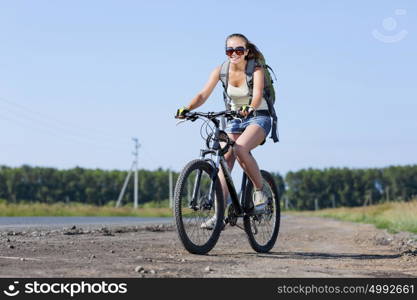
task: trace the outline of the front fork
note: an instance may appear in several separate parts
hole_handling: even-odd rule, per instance
[[[201,150],[201,154],[200,158],[204,159],[205,155],[210,154],[215,154],[216,158],[215,161],[211,160],[207,160],[213,167],[212,175],[210,174],[212,180],[211,181],[209,191],[209,197],[207,203],[204,203],[205,207],[203,208],[210,210],[215,202],[215,185],[217,182],[218,176],[218,171],[222,168],[223,172],[230,195],[235,211],[238,215],[242,215],[247,209],[245,203],[247,177],[246,173],[243,173],[241,191],[240,198],[238,195],[234,186],[231,175],[226,162],[222,156],[220,155],[219,151],[207,150]],[[198,169],[194,185],[193,192],[190,204],[190,208],[197,210],[198,208],[198,198],[202,171]]]
[[[208,150],[201,150],[200,159],[204,159],[207,154],[216,154],[216,161],[208,160],[208,161],[213,167],[213,171],[211,175],[210,173],[211,181],[209,191],[209,197],[207,202],[202,205],[206,206],[203,208],[209,210],[213,206],[215,194],[215,186],[217,178],[218,167],[220,163],[220,156],[218,151]],[[200,190],[200,185],[202,173],[202,170],[198,169],[196,175],[191,199],[189,205],[190,209],[197,210],[202,208],[198,206],[198,202]]]
[[[199,193],[202,170],[199,169],[196,176],[193,189],[191,200],[189,204],[189,208],[196,210],[198,209],[197,202],[198,197]]]

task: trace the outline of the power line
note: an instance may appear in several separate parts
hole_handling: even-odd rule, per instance
[[[0,102],[8,106],[2,106],[2,110],[8,113],[8,115],[0,114],[0,118],[18,125],[27,129],[40,131],[44,134],[52,135],[63,140],[85,144],[97,146],[110,150],[119,151],[121,146],[127,146],[126,140],[120,137],[116,137],[107,133],[102,132],[96,129],[83,129],[72,123],[58,119],[47,114],[39,112],[27,107],[4,98],[5,97],[0,97]],[[153,164],[157,165],[156,161],[152,155],[145,148],[144,152]],[[97,133],[91,132],[89,131],[94,131]]]
[[[63,132],[58,131],[52,127],[46,126],[44,124],[27,122],[29,120],[18,118],[18,119],[7,116],[0,114],[0,119],[6,120],[15,124],[16,124],[25,129],[28,129],[32,131],[35,130],[44,134],[50,135],[60,139],[68,141],[72,143],[76,142],[77,144],[81,144],[93,146],[98,146],[100,143],[99,147],[104,148],[113,149],[113,151],[119,151],[121,148],[116,148],[117,144],[104,144],[87,138],[74,135],[67,135],[61,133]]]
[[[14,114],[19,116],[23,116],[32,120],[39,123],[45,124],[54,128],[58,126],[60,129],[65,131],[73,135],[81,135],[90,138],[98,139],[102,141],[106,140],[107,141],[113,143],[126,143],[126,140],[121,138],[118,135],[117,137],[101,131],[96,128],[81,128],[76,124],[63,120],[62,118],[58,119],[47,114],[39,112],[27,107],[17,103],[13,102],[2,97],[0,97],[0,101],[8,105],[8,111]]]
[[[155,166],[158,166],[154,157],[152,156],[154,155],[149,154],[151,153],[147,151],[147,148],[142,146],[142,151],[143,149],[144,154],[146,154],[146,155]]]

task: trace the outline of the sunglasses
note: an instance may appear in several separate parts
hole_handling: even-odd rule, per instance
[[[240,56],[241,55],[243,55],[245,50],[246,50],[245,47],[240,46],[240,47],[233,48],[231,47],[226,47],[226,50],[225,51],[227,56],[229,56],[229,57],[233,55],[233,52],[237,52],[235,53]]]

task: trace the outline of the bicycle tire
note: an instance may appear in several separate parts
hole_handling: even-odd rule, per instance
[[[257,252],[262,253],[266,253],[270,251],[274,246],[276,242],[278,236],[280,224],[281,215],[280,214],[280,204],[278,190],[276,186],[275,182],[271,174],[266,171],[261,170],[261,174],[264,181],[267,185],[271,193],[272,199],[269,199],[268,207],[272,210],[271,215],[267,214],[264,214],[260,216],[249,215],[245,215],[243,220],[244,226],[245,231],[247,235],[249,243],[253,249]],[[251,222],[259,222],[254,219],[266,220],[269,216],[273,222],[272,229],[270,232],[269,237],[267,237],[265,242],[258,241],[260,237],[254,228]],[[253,185],[251,181],[249,181],[247,186],[246,193],[246,197],[247,201],[251,201],[253,193]]]
[[[206,254],[215,246],[219,238],[223,226],[224,212],[224,206],[222,189],[217,174],[215,178],[215,207],[220,208],[218,209],[212,208],[217,220],[212,230],[202,229],[201,226],[201,222],[196,222],[195,226],[192,228],[193,232],[198,232],[202,230],[202,234],[207,236],[207,241],[198,244],[190,235],[190,233],[187,229],[190,225],[190,220],[186,221],[187,217],[183,214],[191,211],[188,207],[188,200],[183,196],[186,191],[189,180],[192,176],[193,171],[201,170],[203,175],[204,174],[208,176],[206,182],[209,180],[212,181],[210,177],[214,169],[212,165],[206,161],[201,159],[195,159],[197,160],[190,161],[183,169],[180,174],[175,187],[173,212],[175,219],[176,227],[179,238],[182,244],[187,251],[193,254]],[[201,201],[206,196],[198,195],[198,201]],[[200,211],[204,212],[204,209],[202,209],[200,204]],[[200,193],[202,183],[200,181]]]

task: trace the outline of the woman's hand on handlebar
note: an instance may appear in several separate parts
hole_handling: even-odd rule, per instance
[[[176,113],[175,118],[182,119],[183,119],[187,116],[185,115],[191,111],[187,108],[189,107],[182,107],[178,109]]]
[[[251,115],[255,110],[255,108],[253,106],[249,105],[243,105],[239,110],[240,115],[246,118],[247,117]]]

